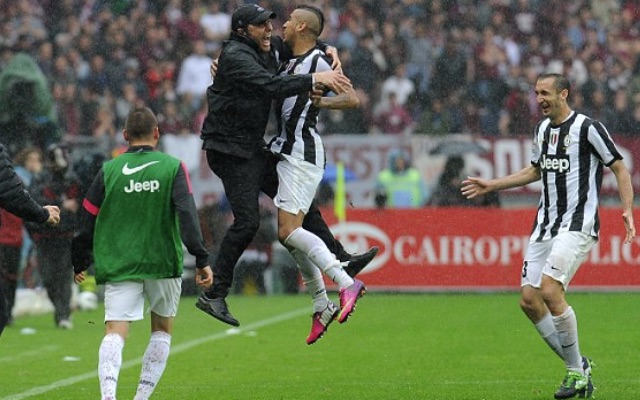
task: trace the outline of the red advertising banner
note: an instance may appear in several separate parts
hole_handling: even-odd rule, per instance
[[[514,173],[530,164],[531,150],[531,138],[527,136],[504,138],[473,138],[468,135],[431,136],[427,135],[397,136],[393,135],[331,135],[323,138],[328,166],[340,162],[355,176],[346,182],[346,191],[350,204],[357,208],[374,207],[374,191],[378,173],[389,165],[389,155],[401,148],[411,155],[413,166],[419,170],[429,192],[433,191],[448,157],[442,154],[432,154],[433,150],[441,143],[473,140],[487,151],[479,154],[473,153],[464,154],[465,174],[487,178],[502,176]],[[199,207],[217,200],[223,195],[223,189],[221,182],[209,169],[204,152],[200,150],[200,142],[177,142],[167,145],[168,152],[182,159],[188,160],[196,203]],[[635,192],[640,191],[640,168],[636,167],[640,153],[640,137],[613,137],[630,171]],[[532,184],[500,192],[500,196],[506,203],[517,204],[524,207],[536,206],[540,193],[542,183],[536,182]],[[609,197],[618,198],[617,185],[614,174],[606,167],[602,183],[603,200]]]
[[[469,290],[474,291],[519,290],[522,263],[536,209],[456,208],[423,208],[424,209],[405,210],[349,209],[346,222],[338,224],[330,208],[322,211],[334,233],[349,251],[361,251],[373,245],[380,246],[380,253],[360,275],[370,290],[428,291]],[[640,237],[630,244],[623,244],[625,231],[619,209],[605,208],[601,210],[601,237],[571,283],[569,290],[640,290]]]

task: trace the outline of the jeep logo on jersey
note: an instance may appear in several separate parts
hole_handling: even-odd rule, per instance
[[[568,156],[543,155],[540,166],[542,170],[559,173],[564,173],[569,171],[570,167],[570,162]]]
[[[125,193],[142,192],[144,191],[149,192],[155,192],[159,190],[160,186],[160,182],[156,180],[147,181],[139,182],[135,182],[134,180],[130,180],[129,185],[124,188]]]

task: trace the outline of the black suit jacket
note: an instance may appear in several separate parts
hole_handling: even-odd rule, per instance
[[[280,37],[272,37],[271,53],[262,53],[254,41],[236,33],[232,33],[229,39],[223,43],[222,51],[218,61],[218,69],[214,82],[207,90],[208,113],[204,121],[201,136],[204,142],[203,149],[216,151],[244,158],[250,158],[258,150],[265,146],[264,136],[270,113],[272,100],[276,98],[284,98],[312,89],[312,75],[299,75],[277,76],[277,69],[286,49]]]
[[[21,218],[30,221],[43,223],[47,221],[49,217],[48,211],[34,201],[25,188],[22,181],[15,171],[11,162],[10,157],[4,145],[0,144],[0,207]]]

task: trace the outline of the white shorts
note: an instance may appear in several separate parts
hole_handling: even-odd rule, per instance
[[[525,256],[522,271],[521,286],[530,285],[536,288],[540,288],[543,274],[549,276],[562,284],[565,290],[581,264],[586,258],[590,250],[596,242],[595,238],[581,232],[568,231],[559,233],[552,239],[540,242],[534,241],[529,242]]]
[[[274,204],[280,209],[290,213],[296,215],[301,211],[305,214],[307,214],[314,198],[318,187],[324,175],[324,169],[317,166],[311,163],[293,158],[287,155],[282,155],[283,159],[277,163],[277,169],[279,184],[277,193],[274,199]]]
[[[149,303],[149,311],[163,317],[175,317],[177,313],[181,292],[181,278],[169,278],[165,279],[152,279],[132,281],[112,282],[105,283],[105,322],[110,321],[137,321],[144,319],[144,303],[146,298]]]

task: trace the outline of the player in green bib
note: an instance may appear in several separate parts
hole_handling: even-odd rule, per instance
[[[81,214],[81,226],[73,241],[72,257],[76,284],[84,281],[84,271],[94,262],[97,283],[105,285],[105,334],[99,350],[99,380],[103,400],[115,399],[119,373],[122,362],[122,350],[128,334],[130,322],[143,319],[144,303],[148,301],[151,314],[151,339],[142,360],[142,369],[135,399],[144,400],[149,398],[163,373],[169,354],[174,318],[177,312],[181,291],[181,278],[183,270],[183,257],[182,242],[196,259],[196,283],[203,288],[209,287],[214,281],[202,235],[187,169],[179,159],[154,150],[159,138],[158,123],[154,114],[149,108],[136,108],[131,111],[127,118],[123,135],[130,145],[125,153],[105,163],[95,178],[84,199]]]

